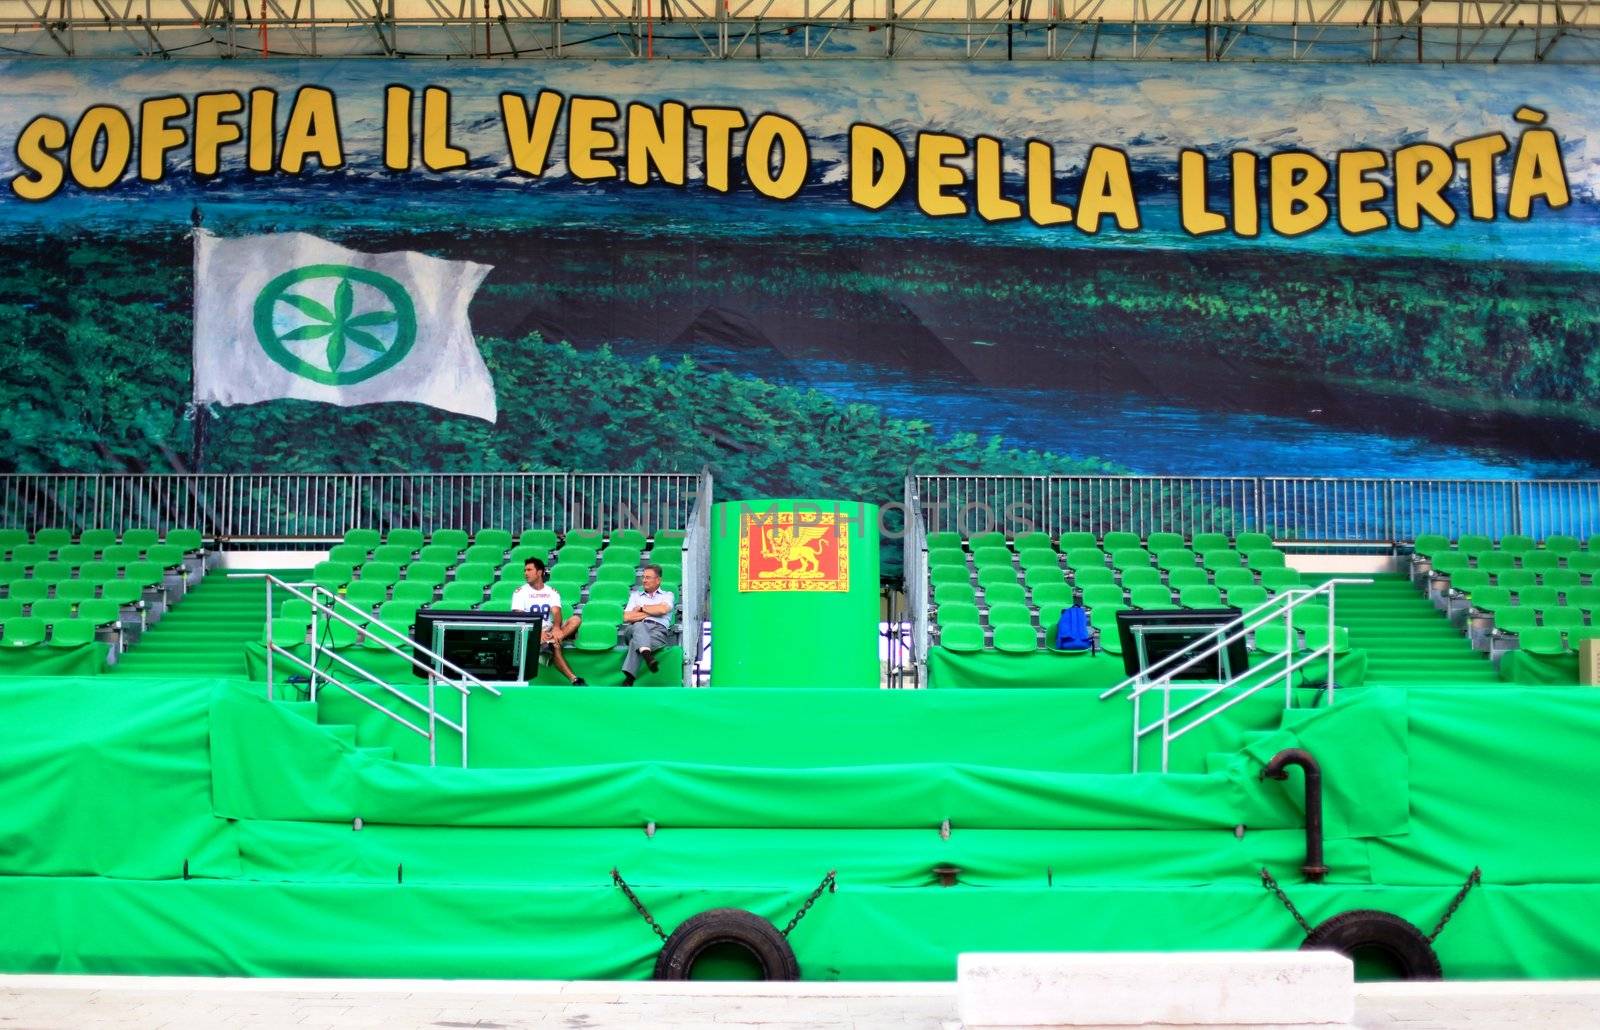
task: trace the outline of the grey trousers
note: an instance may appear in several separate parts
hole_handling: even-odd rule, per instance
[[[621,669],[630,676],[636,676],[641,664],[640,649],[645,648],[658,652],[669,639],[669,628],[650,621],[640,621],[632,624],[630,628],[628,650]]]

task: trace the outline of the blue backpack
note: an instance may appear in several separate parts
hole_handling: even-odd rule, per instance
[[[1079,604],[1062,609],[1055,636],[1055,649],[1059,651],[1096,651],[1094,637],[1089,622],[1087,610]]]

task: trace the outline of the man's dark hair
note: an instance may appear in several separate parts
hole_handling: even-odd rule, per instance
[[[531,565],[538,569],[542,574],[547,572],[547,567],[544,560],[536,556],[531,556],[526,559],[524,563],[524,567]]]
[[[661,565],[652,563],[645,566],[644,571],[649,572],[653,572],[660,578],[664,572]]]

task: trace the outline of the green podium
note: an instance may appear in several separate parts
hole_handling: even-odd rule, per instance
[[[813,499],[739,500],[714,505],[711,517],[711,614],[713,655],[710,686],[751,687],[879,687],[879,539],[877,506],[862,503]]]

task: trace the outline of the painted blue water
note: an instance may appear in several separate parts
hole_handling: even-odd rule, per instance
[[[942,434],[1001,435],[1009,446],[1104,459],[1142,474],[1199,476],[1312,475],[1316,476],[1520,479],[1600,477],[1600,465],[1579,460],[1541,460],[1418,438],[1332,427],[1311,420],[1247,413],[1213,412],[1160,403],[1134,393],[1108,394],[1061,388],[1006,388],[981,385],[947,376],[827,359],[806,360],[803,375],[761,353],[705,346],[688,351],[697,360],[736,373],[813,389],[841,402],[871,404],[893,417],[933,422]],[[657,344],[622,343],[614,348],[628,357],[661,352]]]

